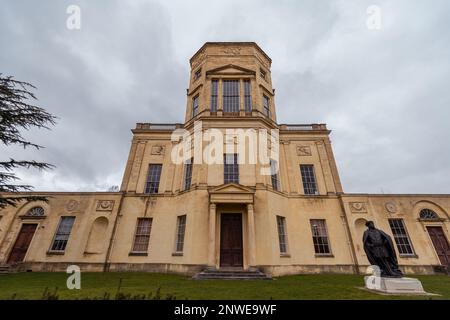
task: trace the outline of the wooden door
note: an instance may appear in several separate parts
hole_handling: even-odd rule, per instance
[[[26,254],[38,224],[23,224],[15,242],[7,262],[9,264],[21,262],[24,260]]]
[[[221,231],[220,254],[220,267],[243,267],[243,246],[242,223],[242,214],[221,214]]]
[[[440,227],[427,227],[428,232],[432,241],[433,245],[442,265],[446,265],[449,269],[450,271],[450,246],[445,236],[442,228]]]

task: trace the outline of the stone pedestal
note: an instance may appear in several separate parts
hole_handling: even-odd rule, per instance
[[[403,278],[389,278],[373,276],[366,276],[364,279],[365,287],[370,290],[377,291],[381,293],[392,294],[427,294],[424,290],[422,285],[419,279],[402,277]]]

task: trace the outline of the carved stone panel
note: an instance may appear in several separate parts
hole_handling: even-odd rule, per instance
[[[113,210],[115,201],[113,200],[98,200],[97,202],[96,211],[111,211]]]
[[[351,202],[349,203],[351,212],[358,213],[367,213],[367,207],[365,202]]]
[[[391,213],[396,213],[397,211],[397,205],[396,207],[395,203],[391,202],[387,202],[386,204],[385,202],[385,207],[388,212]]]
[[[66,205],[66,210],[69,211],[76,211],[79,207],[80,204],[79,201],[72,199],[73,200],[69,200]]]
[[[298,156],[311,156],[312,154],[310,146],[302,145],[300,145],[296,147],[296,151]]]
[[[151,147],[151,154],[154,155],[164,155],[165,151],[165,146],[161,145],[155,145]]]

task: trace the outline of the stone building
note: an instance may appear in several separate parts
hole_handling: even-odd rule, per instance
[[[332,272],[347,273],[365,272],[368,262],[362,247],[362,236],[366,221],[371,220],[395,239],[400,267],[407,273],[443,273],[450,264],[449,233],[450,195],[366,194],[348,194],[343,192],[329,137],[330,133],[325,124],[277,124],[275,94],[271,79],[271,59],[257,44],[249,42],[229,43],[210,42],[203,45],[190,60],[191,70],[184,123],[169,124],[137,123],[119,192],[39,192],[27,193],[49,196],[49,201],[25,203],[0,210],[0,263],[20,270],[47,271],[63,271],[68,265],[75,264],[87,271],[143,271],[194,274],[206,268],[213,269],[233,268],[247,270],[257,269],[274,276],[287,274]],[[250,149],[250,142],[238,151],[240,134],[238,129],[250,135],[261,132],[276,132],[276,136],[258,136],[258,150]],[[219,161],[212,163],[205,160],[205,147],[222,133],[223,137],[214,155]],[[276,160],[250,162],[249,157],[264,150],[278,156]],[[182,161],[174,161],[174,154],[180,155],[180,149],[183,154]],[[187,150],[193,153],[186,159]]]

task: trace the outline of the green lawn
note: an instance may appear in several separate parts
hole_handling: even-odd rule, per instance
[[[427,292],[440,294],[442,296],[388,296],[375,294],[357,288],[363,286],[363,276],[326,274],[318,275],[299,275],[282,277],[272,281],[215,281],[208,280],[198,281],[182,276],[165,274],[143,273],[81,273],[81,290],[67,290],[66,285],[67,273],[18,273],[6,275],[0,275],[0,299],[41,299],[45,290],[52,293],[57,289],[56,294],[59,299],[102,299],[108,292],[111,299],[115,297],[121,282],[120,292],[124,294],[155,296],[159,287],[162,300],[174,295],[176,299],[317,299],[450,299],[450,276],[418,276]]]

